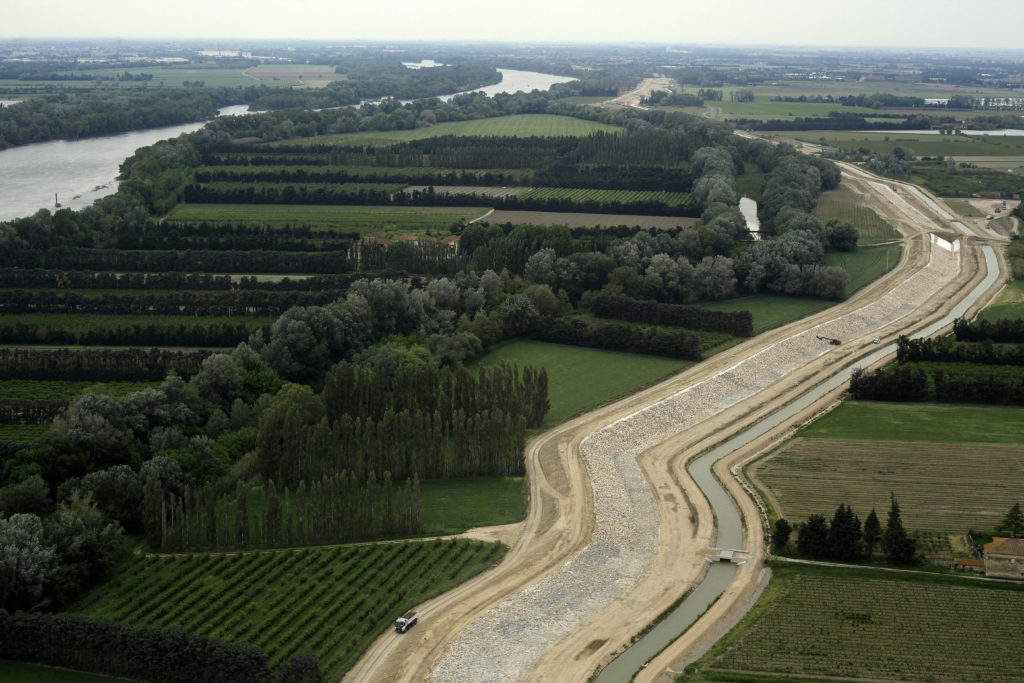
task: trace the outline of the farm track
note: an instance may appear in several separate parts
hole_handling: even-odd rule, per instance
[[[492,608],[522,592],[526,594],[582,553],[593,537],[595,528],[594,492],[579,446],[591,434],[672,396],[798,334],[868,306],[926,267],[929,261],[928,231],[952,232],[925,201],[906,191],[896,200],[879,192],[876,178],[843,164],[844,183],[906,236],[904,254],[897,268],[837,306],[758,336],[643,392],[600,408],[534,438],[527,446],[530,497],[526,520],[510,552],[499,566],[422,606],[421,630],[401,636],[390,631],[379,637],[346,679],[362,681],[425,680],[450,643]],[[887,340],[941,316],[982,277],[978,248],[965,242],[959,271],[929,293],[928,301],[893,322],[824,353],[765,389],[645,451],[637,458],[657,509],[659,546],[649,572],[624,595],[556,641],[545,641],[543,651],[527,672],[507,677],[525,680],[582,681],[603,665],[652,619],[699,579],[707,566],[700,551],[713,544],[714,527],[712,511],[684,467],[688,459],[793,398],[831,372],[876,348],[869,339],[877,335]],[[715,642],[753,603],[767,571],[762,566],[763,542],[757,507],[730,473],[730,468],[780,438],[793,423],[807,418],[825,402],[834,401],[838,390],[808,410],[716,465],[716,471],[740,506],[748,531],[744,544],[753,560],[740,567],[733,582],[707,614],[638,676],[637,680],[656,680]]]

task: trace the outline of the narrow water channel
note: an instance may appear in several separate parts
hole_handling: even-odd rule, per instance
[[[889,344],[849,365],[806,392],[790,403],[765,417],[695,460],[688,467],[688,471],[707,498],[715,514],[718,528],[717,545],[724,548],[740,548],[742,541],[742,522],[739,512],[731,498],[711,472],[714,463],[761,436],[779,424],[791,418],[849,380],[854,369],[868,367],[896,351],[896,344]],[[695,586],[691,594],[663,622],[605,667],[596,680],[600,683],[618,683],[627,681],[653,657],[686,631],[696,620],[724,591],[735,573],[735,565],[717,563],[709,569],[704,580]],[[985,278],[947,315],[910,336],[915,339],[930,336],[963,315],[995,282],[999,274],[996,254],[990,246],[982,245],[987,271]]]

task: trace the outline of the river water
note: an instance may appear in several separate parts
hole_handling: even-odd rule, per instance
[[[0,221],[33,214],[41,208],[55,209],[54,193],[62,208],[79,209],[90,205],[97,199],[116,191],[120,163],[140,147],[200,129],[205,121],[130,132],[117,135],[72,141],[60,140],[27,145],[0,151]],[[514,93],[518,91],[546,90],[555,84],[576,80],[568,77],[509,69],[497,69],[502,75],[502,82],[472,92],[483,92],[490,96],[500,93]],[[236,115],[249,113],[246,104],[222,109],[218,115]],[[447,102],[454,94],[440,98]]]
[[[0,152],[0,221],[33,214],[41,208],[55,209],[54,192],[62,207],[77,209],[90,205],[97,199],[116,191],[120,163],[138,148],[185,133],[199,130],[206,122],[195,122],[75,141],[57,140],[11,148]],[[247,104],[221,108],[219,115],[247,114]]]

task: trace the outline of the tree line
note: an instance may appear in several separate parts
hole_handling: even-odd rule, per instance
[[[0,257],[2,265],[10,267],[67,270],[105,270],[145,272],[286,273],[337,274],[351,270],[344,250],[319,253],[288,253],[272,251],[146,251],[60,247],[42,251],[25,250],[6,252]]]
[[[252,276],[236,277],[203,273],[166,272],[160,273],[122,273],[97,271],[0,268],[0,288],[9,289],[23,288],[40,289],[52,288],[72,290],[89,289],[114,290],[200,290],[221,291],[234,290],[284,292],[296,290],[313,292],[324,291],[343,293],[353,281],[375,277],[404,277],[404,273],[389,273],[383,269],[374,274],[325,275],[265,280]]]
[[[124,294],[103,293],[95,296],[80,292],[15,289],[4,291],[4,299],[0,304],[0,312],[8,314],[31,313],[139,315],[234,316],[276,316],[295,306],[324,305],[336,299],[343,293],[335,290],[315,291],[283,291],[243,290],[212,292],[193,291],[173,292],[138,291]]]
[[[279,492],[273,480],[261,486],[250,487],[240,481],[233,492],[219,494],[211,484],[197,490],[187,486],[181,496],[165,494],[156,475],[146,481],[142,505],[143,526],[151,548],[167,551],[201,550],[206,551],[318,545],[384,537],[409,536],[422,533],[423,528],[418,479],[407,480],[401,485],[393,484],[390,472],[385,471],[379,482],[373,470],[363,479],[351,472],[340,471],[309,483],[300,480],[293,491],[286,487]]]
[[[78,332],[64,329],[52,328],[46,325],[30,323],[0,324],[0,343],[11,344],[105,346],[132,346],[142,348],[164,346],[203,347],[231,347],[248,338],[253,330],[251,326],[243,324],[221,323],[211,321],[203,324],[151,325],[134,324],[103,329],[96,328]]]
[[[749,337],[753,332],[752,314],[748,311],[728,312],[713,311],[694,306],[661,303],[602,293],[590,299],[589,303],[590,311],[596,316],[646,324],[676,326],[720,332],[739,337]]]
[[[538,340],[572,345],[663,356],[698,361],[702,359],[702,345],[699,336],[685,330],[668,330],[655,327],[638,327],[629,325],[596,321],[590,322],[581,319],[549,318],[540,318],[526,330],[526,336]]]
[[[959,341],[969,342],[988,341],[1000,343],[1010,343],[1019,344],[1024,343],[1024,318],[1004,318],[993,321],[983,319],[972,323],[963,318],[954,321],[953,333]]]
[[[1014,345],[996,346],[991,339],[985,338],[980,342],[970,343],[955,343],[951,337],[911,339],[902,334],[897,341],[897,363],[920,362],[959,362],[994,365],[1024,365],[1024,346]]]
[[[916,541],[908,535],[902,523],[900,510],[896,497],[892,496],[885,529],[882,528],[875,510],[871,510],[863,525],[850,506],[842,504],[837,508],[830,521],[820,514],[813,514],[804,522],[796,525],[797,536],[794,548],[798,555],[814,559],[853,562],[872,559],[878,545],[885,554],[887,562],[894,565],[910,565],[917,561]],[[793,549],[789,541],[793,528],[786,519],[780,517],[770,531],[772,551],[781,554]]]

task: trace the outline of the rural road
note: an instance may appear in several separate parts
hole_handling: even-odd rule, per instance
[[[887,341],[940,317],[982,278],[984,268],[975,238],[962,239],[958,255],[937,246],[927,232],[957,232],[935,198],[842,164],[843,186],[904,234],[904,253],[896,269],[837,306],[753,338],[638,394],[597,409],[535,437],[526,448],[530,500],[525,521],[512,529],[517,535],[506,558],[495,568],[420,606],[421,624],[408,634],[384,633],[345,678],[354,681],[486,680],[584,681],[629,644],[629,639],[702,577],[708,567],[702,552],[713,543],[715,528],[710,507],[684,466],[692,458],[800,393],[837,369],[876,348],[869,340],[878,336]],[[741,508],[745,526],[744,547],[752,553],[716,604],[681,638],[640,673],[637,680],[665,679],[721,637],[751,606],[766,578],[760,512],[731,471],[819,408],[817,404],[717,464],[715,470]],[[823,328],[850,331],[841,347],[816,348],[807,331]],[[707,410],[694,410],[685,399],[697,396]],[[772,356],[788,359],[781,363],[755,364]]]

